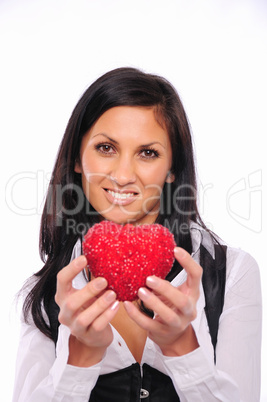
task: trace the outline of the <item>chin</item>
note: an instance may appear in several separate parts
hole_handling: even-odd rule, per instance
[[[158,214],[150,214],[137,216],[133,216],[124,214],[110,214],[105,215],[101,215],[104,220],[108,220],[114,222],[114,223],[123,225],[128,224],[136,225],[145,224],[152,224],[156,221]]]
[[[113,222],[117,224],[125,225],[125,224],[129,223],[134,225],[138,223],[137,222],[136,219],[131,219],[128,217],[119,217],[111,216],[113,217],[107,216],[102,216],[103,221],[104,220],[107,220]]]

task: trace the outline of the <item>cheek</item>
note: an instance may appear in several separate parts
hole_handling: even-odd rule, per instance
[[[143,171],[143,181],[147,184],[154,184],[158,186],[163,187],[169,171],[168,166],[164,164],[165,165],[160,165],[155,168],[147,169]]]
[[[91,194],[94,189],[94,185],[98,185],[97,184],[100,180],[101,174],[98,167],[94,160],[90,159],[90,161],[84,159],[82,161],[82,184],[83,190],[87,198],[88,199],[89,199]]]
[[[105,164],[98,160],[98,159],[91,156],[85,154],[82,159],[82,166],[83,180],[93,183],[99,181],[99,179],[104,176],[103,175],[106,169]]]

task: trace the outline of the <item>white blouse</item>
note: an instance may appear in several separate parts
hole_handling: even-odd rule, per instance
[[[229,402],[256,402],[260,400],[261,330],[261,290],[259,269],[254,259],[242,250],[227,247],[226,286],[224,308],[220,318],[216,355],[216,367],[214,363],[214,353],[204,309],[205,301],[202,285],[200,291],[200,297],[197,304],[197,317],[192,323],[200,346],[194,351],[181,357],[165,357],[158,346],[148,338],[145,346],[141,364],[146,363],[171,377],[175,388],[182,402],[210,402],[214,401]],[[59,335],[56,349],[53,341],[44,335],[32,324],[22,322],[21,335],[18,350],[13,402],[87,402],[100,374],[110,373],[130,366],[135,360],[120,334],[112,327],[114,337],[101,362],[91,367],[83,368],[68,365],[68,343],[70,332],[68,328],[62,325],[59,328]],[[193,258],[198,261],[200,242],[213,254],[213,248],[210,236],[201,228],[193,223],[191,230],[193,243]],[[186,274],[183,269],[171,282],[173,286],[178,286],[186,280]],[[87,283],[84,276],[80,273],[72,284],[79,289]],[[79,255],[81,246],[78,242],[73,251],[72,259]]]

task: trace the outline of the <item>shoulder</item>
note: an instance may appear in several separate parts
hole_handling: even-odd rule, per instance
[[[227,250],[227,277],[232,276],[239,275],[237,274],[243,275],[248,272],[258,274],[259,272],[259,267],[257,261],[247,252],[239,248],[229,247],[228,245]]]
[[[241,249],[231,247],[227,247],[226,272],[226,293],[236,300],[241,298],[244,302],[249,298],[255,302],[261,304],[261,287],[260,272],[258,264],[254,258],[247,252]]]
[[[33,299],[32,296],[33,295],[35,286],[37,285],[40,279],[37,275],[33,275],[27,279],[24,284],[18,295],[18,301],[23,304],[22,305],[22,310],[20,318],[22,324],[25,323],[26,325],[35,326],[31,308]],[[49,324],[49,320],[46,313],[42,302],[41,305],[41,309],[43,316],[44,319],[47,324]]]
[[[23,285],[18,294],[18,299],[24,303],[27,297],[29,297],[32,293],[34,288],[37,284],[39,279],[36,275],[33,275],[27,279],[26,280]]]

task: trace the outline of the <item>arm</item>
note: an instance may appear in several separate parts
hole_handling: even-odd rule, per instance
[[[217,369],[229,374],[237,384],[240,391],[240,396],[242,401],[259,401],[260,397],[261,347],[261,334],[262,312],[261,289],[259,269],[257,264],[253,258],[248,254],[240,250],[233,249],[229,249],[227,257],[227,277],[224,309],[220,321],[216,353],[217,357]]]
[[[228,263],[228,274],[224,309],[220,322],[216,354],[217,358],[217,366],[214,365],[210,338],[207,328],[206,318],[203,309],[198,312],[201,325],[195,335],[200,346],[194,348],[194,342],[190,334],[189,340],[189,348],[182,336],[191,327],[190,318],[184,306],[190,306],[189,300],[194,301],[193,293],[189,289],[192,285],[190,277],[195,273],[191,268],[195,263],[189,255],[179,261],[187,273],[187,279],[183,287],[177,287],[176,291],[189,295],[188,305],[184,298],[177,294],[175,298],[171,298],[171,285],[164,281],[158,281],[157,293],[161,295],[158,301],[154,292],[149,292],[146,301],[147,306],[153,300],[154,310],[158,315],[162,307],[160,298],[164,297],[172,311],[164,314],[152,322],[148,317],[141,316],[132,306],[128,311],[132,318],[142,326],[152,332],[153,340],[157,344],[158,358],[164,366],[173,382],[182,402],[196,400],[201,401],[214,400],[223,402],[254,401],[259,401],[260,361],[260,341],[261,307],[259,275],[257,265],[247,254],[243,253],[238,259],[233,256],[227,259]],[[174,322],[176,326],[176,340],[166,348],[166,335],[164,341],[160,341],[160,335],[165,333],[169,337],[173,332]],[[165,319],[176,310],[182,324],[188,322],[186,329],[178,325],[178,319],[168,323]],[[183,302],[177,312],[179,297]],[[194,320],[191,325],[194,329]],[[161,325],[156,325],[158,320]],[[162,326],[165,321],[165,327]]]
[[[77,290],[72,288],[72,280],[83,268],[86,263],[83,257],[78,257],[59,273],[56,298],[60,308],[60,319],[63,325],[59,329],[59,334],[56,351],[53,341],[44,335],[32,324],[23,323],[18,353],[13,400],[15,402],[44,402],[48,401],[55,402],[88,402],[89,396],[98,378],[101,367],[101,362],[107,347],[111,343],[113,338],[112,331],[109,325],[109,319],[117,312],[114,308],[114,298],[107,300],[111,291],[104,291],[107,285],[105,281],[99,286],[101,281],[95,280],[86,285],[83,289]]]
[[[57,356],[54,342],[44,335],[32,324],[22,323],[20,340],[18,349],[15,379],[13,397],[13,402],[82,402],[88,402],[89,396],[98,378],[101,366],[101,363],[92,367],[81,369],[67,364],[68,354],[69,332],[68,328],[61,326],[60,328],[57,349]],[[77,378],[79,378],[79,383],[77,386]]]
[[[203,310],[202,326],[197,333],[201,347],[194,352],[181,358],[169,359],[161,355],[161,358],[168,369],[169,374],[180,389],[182,388],[183,400],[188,401],[194,400],[198,394],[203,398],[196,400],[205,401],[215,397],[217,401],[228,402],[247,402],[260,400],[260,372],[261,340],[261,291],[259,271],[257,264],[249,255],[241,251],[228,248],[227,263],[227,277],[225,299],[223,312],[220,318],[218,340],[216,350],[216,367],[213,363],[212,354],[207,353],[207,346],[210,341],[208,332],[205,331],[206,318]]]

